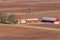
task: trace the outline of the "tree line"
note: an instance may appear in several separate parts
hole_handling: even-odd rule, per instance
[[[0,23],[6,23],[4,24],[12,23],[16,23],[17,17],[17,15],[13,14],[12,14],[8,16],[8,15],[4,13],[0,13]]]

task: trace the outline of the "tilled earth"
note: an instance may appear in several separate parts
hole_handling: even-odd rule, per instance
[[[20,17],[26,17],[26,18],[31,18],[31,17],[38,17],[38,18],[41,18],[45,16],[48,16],[48,17],[56,17],[60,19],[60,11],[56,11],[56,10],[60,10],[60,3],[40,3],[39,1],[38,3],[28,3],[28,2],[27,3],[24,3],[24,2],[20,3],[20,2],[16,2],[17,3],[13,2],[13,3],[0,3],[0,12],[3,12],[3,13],[15,13],[18,14]],[[50,31],[50,30],[42,30],[42,29],[40,29],[38,30],[38,29],[33,29],[31,28],[31,29],[30,28],[22,28],[22,27],[17,27],[17,26],[7,26],[7,25],[5,26],[5,25],[0,25],[0,40],[60,40],[60,31]],[[60,24],[59,25],[55,25],[55,24],[32,24],[28,26],[32,26],[33,27],[33,26],[39,26],[39,27],[51,27],[51,28],[58,28],[59,29],[60,28]],[[38,13],[32,13],[32,12],[38,12]],[[22,13],[26,13],[26,14],[22,14]],[[6,11],[5,8],[7,8]],[[18,8],[18,9],[15,9],[15,8]],[[22,9],[19,9],[19,8],[22,8]],[[13,7],[14,9],[12,9]],[[45,13],[44,11],[46,11]],[[40,14],[39,12],[41,12]],[[20,16],[19,14],[21,14]],[[4,9],[2,10],[2,9]],[[24,9],[23,9],[24,8]]]
[[[5,26],[1,25],[0,28],[0,40],[60,40],[60,31],[52,31],[48,30],[36,29],[25,28],[14,26],[15,27],[11,26]],[[32,25],[32,27],[33,27],[33,26]]]

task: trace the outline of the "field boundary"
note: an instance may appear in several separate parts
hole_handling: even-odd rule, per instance
[[[47,30],[56,31],[60,31],[60,29],[56,28],[50,28],[46,27],[34,26],[27,26],[26,24],[26,26],[19,24],[0,24],[0,25],[9,26],[15,26],[19,27],[26,28],[38,29]]]

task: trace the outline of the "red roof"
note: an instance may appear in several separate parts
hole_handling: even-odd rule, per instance
[[[55,22],[59,22],[59,21],[58,17],[55,21]]]
[[[18,20],[26,20],[26,18],[18,18]]]

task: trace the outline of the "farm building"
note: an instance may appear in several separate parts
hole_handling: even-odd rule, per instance
[[[26,23],[26,19],[24,18],[18,18],[16,22],[19,23]]]
[[[59,19],[58,18],[48,17],[43,17],[41,20],[41,22],[46,22],[50,23],[59,24]]]
[[[39,23],[39,19],[37,18],[30,18],[26,19],[27,23]]]

